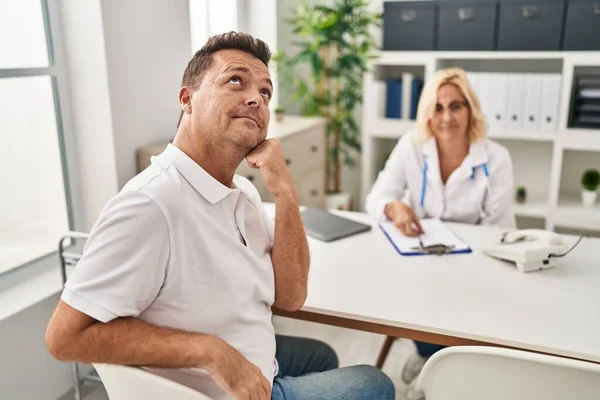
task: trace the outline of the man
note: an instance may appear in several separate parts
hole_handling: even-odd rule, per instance
[[[130,181],[117,196],[109,201],[92,230],[81,261],[68,282],[47,330],[46,343],[53,356],[60,360],[145,366],[152,371],[202,392],[214,399],[394,399],[394,389],[389,378],[369,365],[339,369],[334,351],[326,345],[312,340],[275,336],[271,318],[271,306],[290,311],[298,310],[306,300],[309,254],[295,190],[278,141],[266,139],[270,113],[268,107],[273,88],[268,69],[270,52],[265,43],[250,36],[233,32],[213,37],[194,56],[185,70],[179,96],[182,112],[175,140],[161,155],[153,158],[151,166]],[[267,189],[273,194],[276,210],[275,224],[267,217],[255,187],[234,172],[244,159],[261,173]]]

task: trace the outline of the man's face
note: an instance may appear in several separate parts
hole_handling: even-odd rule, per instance
[[[268,69],[260,60],[249,54],[238,50],[222,50],[212,54],[212,63],[206,72],[197,90],[194,91],[191,101],[192,110],[191,121],[193,135],[206,136],[210,141],[224,144],[231,143],[247,152],[254,148],[266,138],[270,118],[269,103],[273,89]]]

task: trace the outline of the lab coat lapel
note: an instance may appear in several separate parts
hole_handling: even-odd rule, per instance
[[[482,168],[482,166],[487,163],[488,157],[484,142],[482,139],[470,145],[470,146],[468,155],[458,169],[452,173],[445,186],[450,187],[456,184],[460,184],[469,179],[473,179],[473,174],[484,173],[478,169]]]
[[[485,140],[481,139],[470,145],[469,153],[468,157],[472,168],[477,168],[488,162],[488,157],[487,152],[485,146]]]
[[[431,191],[435,193],[435,198],[443,199],[443,183],[441,177],[437,147],[435,139],[432,135],[422,146],[422,152],[427,161],[428,166],[427,175],[427,185],[428,183],[427,191]]]

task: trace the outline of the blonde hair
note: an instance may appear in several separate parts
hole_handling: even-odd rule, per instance
[[[434,113],[437,102],[438,89],[445,84],[451,84],[456,86],[461,92],[468,104],[470,111],[470,119],[468,127],[468,136],[471,144],[485,137],[487,129],[487,124],[481,109],[479,98],[468,81],[464,70],[457,68],[451,68],[437,71],[435,77],[426,84],[422,92],[419,102],[417,112],[417,126],[421,140],[426,140],[433,135],[429,123]]]

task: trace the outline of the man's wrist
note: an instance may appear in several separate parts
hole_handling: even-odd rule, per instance
[[[281,189],[274,193],[273,194],[275,201],[291,201],[298,202],[297,195],[295,188],[291,185],[286,185],[281,188]]]
[[[193,364],[200,368],[206,369],[208,370],[214,367],[214,364],[219,360],[219,349],[221,348],[222,340],[212,335],[201,335],[196,339],[197,346],[194,347],[193,354],[194,359]]]

